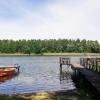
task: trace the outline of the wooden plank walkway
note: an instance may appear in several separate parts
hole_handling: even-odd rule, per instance
[[[71,64],[72,69],[74,69],[78,71],[83,75],[84,75],[85,78],[91,83],[93,87],[95,87],[98,92],[100,92],[100,75],[93,71],[86,68],[85,68],[79,64],[72,63],[74,64]]]
[[[71,63],[71,67],[74,69],[79,69],[84,68],[82,65],[75,63]]]

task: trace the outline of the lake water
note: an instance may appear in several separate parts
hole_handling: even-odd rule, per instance
[[[67,74],[61,75],[59,68],[59,57],[57,56],[22,56],[18,57],[0,57],[0,65],[15,65],[13,64],[17,63],[21,66],[20,68],[20,72],[18,76],[14,77],[13,76],[6,78],[5,77],[3,82],[1,76],[0,78],[0,93],[10,94],[15,93],[31,93],[35,92],[50,91],[70,90],[76,89],[76,88],[72,80],[70,75],[65,75]],[[79,62],[79,57],[71,57],[71,61],[75,62]],[[72,72],[71,68],[68,69],[65,65],[63,70],[69,70],[67,71]]]

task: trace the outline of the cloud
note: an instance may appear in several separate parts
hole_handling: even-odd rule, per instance
[[[98,37],[100,36],[99,34],[100,30],[100,1],[98,0],[54,0],[43,0],[43,2],[42,2],[39,0],[2,0],[4,1],[0,1],[0,15],[2,15],[2,17],[0,17],[0,39],[6,38],[11,39],[20,39],[25,38],[29,39],[34,38],[39,38],[43,39],[48,38],[79,38],[83,39],[83,38],[96,40],[96,39],[100,41]]]

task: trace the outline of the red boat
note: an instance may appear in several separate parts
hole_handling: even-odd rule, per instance
[[[3,76],[7,76],[13,74],[16,70],[16,68],[14,67],[7,67],[9,68],[6,67],[4,68],[0,68],[0,76],[2,77]]]

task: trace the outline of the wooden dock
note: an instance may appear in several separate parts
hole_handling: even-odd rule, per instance
[[[87,60],[89,59],[85,58],[81,59],[83,58],[80,59],[80,64],[74,63],[70,63],[70,65],[73,70],[77,73],[77,72],[84,76],[87,81],[88,79],[88,81],[99,93],[100,95],[100,58],[92,58],[91,62]],[[67,60],[64,62],[72,62],[68,60],[71,58],[65,58],[67,59],[64,58],[64,60]],[[62,61],[63,62],[63,60],[61,57],[60,59],[60,63]],[[61,64],[59,65],[65,65],[65,63],[63,63]],[[66,63],[66,65],[69,64],[69,63]]]
[[[85,68],[79,64],[72,64],[71,68],[72,66],[72,69],[76,70],[84,76],[91,84],[94,88],[96,88],[97,91],[100,92],[100,75],[97,73],[91,70]]]

